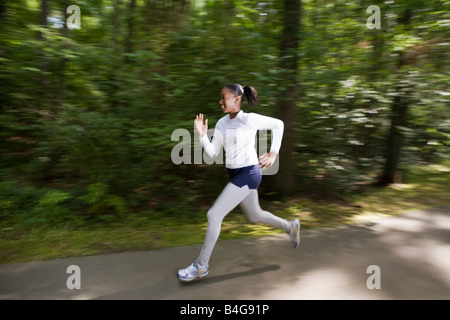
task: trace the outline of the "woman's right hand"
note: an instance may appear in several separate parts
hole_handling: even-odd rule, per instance
[[[205,119],[205,123],[203,123],[203,114],[200,113],[200,114],[196,116],[194,123],[194,125],[197,131],[202,138],[207,132],[208,126],[208,119]]]

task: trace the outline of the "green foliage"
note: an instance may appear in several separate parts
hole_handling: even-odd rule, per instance
[[[7,181],[2,181],[0,184],[0,215],[1,219],[6,219],[10,218],[13,214],[21,214],[25,213],[33,208],[39,198],[39,194],[35,187],[27,187],[19,188],[11,182]]]
[[[192,119],[200,112],[209,116],[211,128],[222,115],[218,107],[220,89],[228,82],[251,84],[259,91],[261,104],[246,111],[275,116],[276,97],[292,79],[285,78],[279,67],[279,38],[282,27],[282,1],[137,1],[134,10],[128,1],[79,1],[82,22],[79,30],[40,25],[40,1],[7,1],[0,26],[0,165],[0,201],[1,217],[26,216],[29,223],[59,223],[89,219],[113,222],[126,214],[144,212],[156,216],[203,218],[206,204],[210,204],[220,190],[216,169],[193,165],[187,170],[176,168],[171,162],[170,153],[175,144],[170,138],[174,129],[184,128],[193,133]],[[393,100],[396,96],[409,97],[408,125],[400,129],[405,138],[401,166],[441,162],[447,159],[450,140],[448,26],[449,2],[441,1],[350,2],[321,2],[304,0],[302,4],[298,69],[299,97],[295,130],[297,136],[295,150],[296,167],[291,170],[298,182],[295,196],[309,192],[322,197],[337,197],[357,191],[374,182],[382,169]],[[366,29],[367,6],[377,3],[382,11],[382,30]],[[63,18],[63,1],[51,2],[48,16]],[[402,23],[408,12],[412,14],[409,24]],[[399,57],[404,57],[403,65],[399,66]]]
[[[108,188],[106,184],[100,183],[96,183],[88,186],[87,189],[88,193],[84,195],[79,197],[85,204],[89,206],[89,213],[96,215],[106,214],[102,218],[107,217],[107,214],[110,213],[124,214],[128,212],[126,205],[126,201],[122,197],[108,193]]]
[[[52,190],[47,192],[37,203],[33,209],[29,217],[24,221],[27,223],[60,223],[66,218],[68,214],[68,210],[66,206],[64,206],[64,202],[70,199],[71,195],[67,192],[60,191],[56,190]]]
[[[5,181],[0,184],[0,215],[1,225],[8,225],[19,223],[24,223],[25,225],[42,224],[59,224],[71,219],[67,205],[67,201],[72,197],[70,193],[58,190],[47,190],[43,189],[39,190],[32,186],[18,186],[17,184],[7,181]]]

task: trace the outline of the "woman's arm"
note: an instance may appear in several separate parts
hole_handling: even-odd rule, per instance
[[[199,139],[202,146],[207,154],[212,158],[216,157],[219,153],[222,145],[222,138],[220,130],[217,129],[217,125],[216,127],[213,138],[211,143],[207,135],[208,125],[208,119],[205,120],[205,123],[203,123],[203,114],[198,114],[194,122],[194,126],[199,134]]]
[[[249,113],[249,122],[252,126],[258,130],[272,130],[272,141],[271,145],[270,152],[279,153],[281,146],[282,139],[284,130],[284,124],[281,120],[274,118],[257,114],[255,113]]]
[[[284,129],[284,122],[278,119],[257,114],[251,113],[249,116],[249,121],[252,126],[258,130],[272,130],[272,141],[271,145],[270,152],[266,153],[259,158],[259,163],[262,168],[270,168],[275,161],[281,147],[281,143],[283,135]]]

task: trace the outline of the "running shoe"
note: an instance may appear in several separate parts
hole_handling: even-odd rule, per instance
[[[177,274],[178,278],[182,281],[184,281],[188,282],[193,280],[197,278],[202,278],[208,275],[209,271],[209,266],[203,267],[201,269],[196,261],[195,262],[191,264],[191,265],[184,269],[180,269]]]
[[[301,240],[300,235],[300,229],[301,223],[300,225],[300,220],[296,218],[297,219],[292,220],[291,223],[289,234],[289,237],[294,249],[298,247],[300,243]]]

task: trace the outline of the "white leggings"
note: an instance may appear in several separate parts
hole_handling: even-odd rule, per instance
[[[258,193],[256,189],[250,189],[247,185],[239,187],[230,182],[226,186],[207,213],[208,224],[206,233],[204,243],[197,261],[202,266],[208,265],[211,254],[219,236],[221,229],[221,224],[226,215],[239,204],[241,208],[249,220],[254,223],[263,223],[283,230],[289,233],[290,223],[286,220],[278,217],[268,212],[261,209],[258,198]]]

